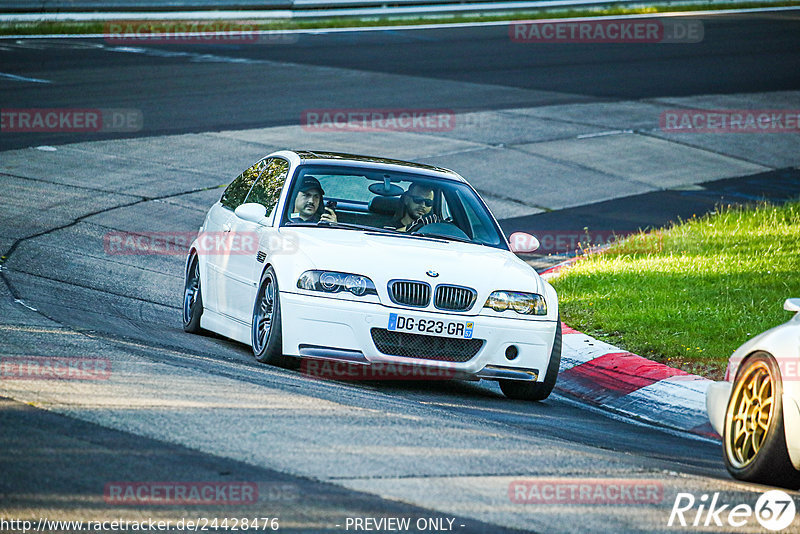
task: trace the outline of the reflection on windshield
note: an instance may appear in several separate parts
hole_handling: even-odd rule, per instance
[[[311,225],[419,236],[486,245],[501,248],[507,248],[499,229],[481,200],[468,185],[458,181],[408,173],[391,172],[354,167],[315,165],[303,165],[294,177],[282,221],[283,225]]]

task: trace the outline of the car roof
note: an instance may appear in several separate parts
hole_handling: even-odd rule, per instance
[[[293,155],[299,160],[298,164],[319,163],[338,165],[347,165],[364,166],[375,169],[383,169],[397,171],[411,171],[423,174],[445,178],[462,182],[467,181],[457,173],[449,169],[434,166],[394,159],[362,155],[324,151],[296,150],[279,152],[272,155],[282,155],[291,157]]]

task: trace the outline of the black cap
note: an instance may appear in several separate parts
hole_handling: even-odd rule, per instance
[[[305,192],[314,189],[318,189],[324,197],[324,191],[321,186],[320,182],[313,176],[306,175],[302,179],[299,191]]]

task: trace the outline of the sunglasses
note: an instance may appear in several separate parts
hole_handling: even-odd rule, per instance
[[[416,204],[423,204],[427,207],[432,207],[434,202],[434,200],[432,199],[428,199],[424,197],[420,196],[410,196],[411,200]]]

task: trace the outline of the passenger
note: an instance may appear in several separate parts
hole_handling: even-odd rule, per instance
[[[434,201],[434,190],[430,187],[420,184],[412,183],[407,190],[401,197],[402,202],[398,211],[393,220],[389,223],[388,227],[404,232],[411,230],[415,230],[426,224],[440,222],[441,218],[436,213],[431,213]]]
[[[330,208],[323,208],[322,203],[324,192],[319,181],[315,177],[307,175],[303,177],[296,197],[293,204],[294,208],[293,212],[289,218],[290,222],[309,222],[314,223],[322,221],[337,223],[337,217],[334,210]]]

